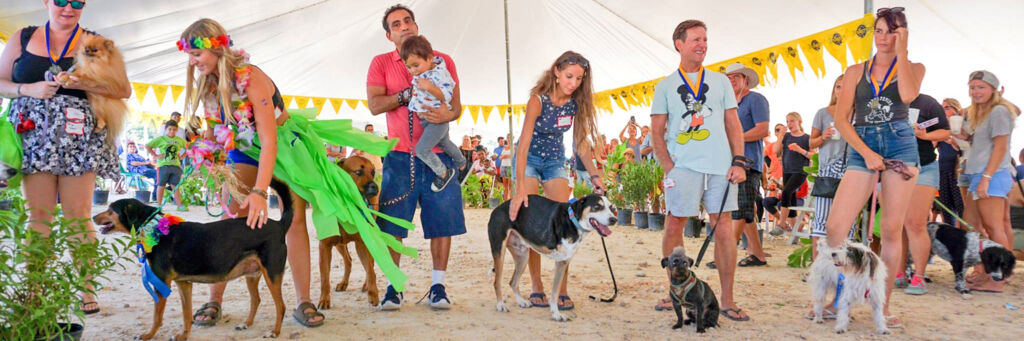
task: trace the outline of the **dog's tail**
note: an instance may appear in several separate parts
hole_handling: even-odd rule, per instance
[[[282,182],[276,179],[272,179],[270,186],[276,193],[280,201],[282,212],[280,221],[283,225],[286,232],[289,227],[290,226],[294,216],[294,210],[290,190],[288,186]]]

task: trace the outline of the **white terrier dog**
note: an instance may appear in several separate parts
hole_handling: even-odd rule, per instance
[[[857,303],[867,303],[872,305],[877,332],[881,334],[889,334],[883,310],[885,300],[886,268],[880,257],[863,244],[859,243],[844,244],[838,248],[830,248],[823,237],[818,243],[818,254],[811,267],[811,273],[808,280],[811,288],[814,308],[814,322],[823,323],[823,306],[829,288],[835,287],[841,282],[838,296],[835,333],[846,333],[850,319],[850,305]],[[844,278],[840,281],[841,274]]]

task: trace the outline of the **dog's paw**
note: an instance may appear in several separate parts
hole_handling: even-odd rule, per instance
[[[814,319],[813,317],[813,322],[817,324],[821,324],[824,323],[824,320],[821,315],[815,315]]]
[[[375,289],[374,291],[370,291],[367,295],[370,305],[375,306],[379,305],[380,301],[379,294]]]
[[[527,308],[532,307],[532,303],[528,300],[521,297],[516,297],[517,305],[521,308]]]
[[[834,332],[838,334],[842,334],[846,332],[847,330],[848,329],[844,326],[837,326],[834,328]]]
[[[695,322],[694,321],[693,319],[685,319],[683,322],[684,325],[689,325]]]
[[[565,322],[570,321],[569,317],[568,317],[560,312],[556,312],[558,311],[552,313],[552,319],[559,322]]]
[[[882,328],[877,330],[878,334],[883,335],[887,335],[891,334],[891,332],[888,328],[884,327]]]
[[[497,311],[500,312],[509,312],[510,310],[506,304],[505,305],[504,301],[499,301],[496,306]]]
[[[672,329],[678,329],[682,328],[683,324],[684,323],[677,323],[672,326]]]
[[[169,339],[172,341],[184,341],[188,339],[188,336],[185,334],[178,334],[173,336]]]
[[[277,338],[278,335],[272,331],[266,333],[261,337],[264,338]]]
[[[335,287],[335,291],[338,292],[342,292],[347,290],[348,285],[348,281],[344,281],[340,283],[338,283]]]
[[[704,328],[699,328],[695,331],[698,333],[702,333],[701,334],[706,332],[706,329]]]
[[[247,330],[249,326],[243,323],[239,323],[241,324],[238,324],[233,328],[237,331]]]
[[[972,298],[973,297],[970,293],[969,290],[968,292],[962,293],[961,294],[961,299],[966,300],[968,300]]]
[[[331,305],[331,301],[329,296],[324,296],[326,297],[321,297],[317,305],[317,309],[320,310],[325,310],[330,309]]]

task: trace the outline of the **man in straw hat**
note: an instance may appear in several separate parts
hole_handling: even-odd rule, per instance
[[[737,114],[743,129],[744,155],[754,162],[750,166],[746,171],[746,180],[738,184],[737,203],[737,210],[732,212],[736,238],[739,239],[741,234],[746,234],[747,240],[747,257],[741,260],[737,265],[742,267],[767,265],[766,257],[763,251],[756,227],[756,203],[760,203],[761,199],[759,190],[763,168],[763,138],[769,135],[769,104],[766,98],[759,93],[749,90],[758,85],[759,80],[757,72],[737,62],[728,66],[725,70],[738,103]]]

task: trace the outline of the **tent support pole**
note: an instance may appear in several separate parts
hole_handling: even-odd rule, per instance
[[[514,138],[513,125],[513,113],[514,111],[511,106],[511,85],[510,58],[508,12],[508,0],[503,0],[504,6],[504,24],[505,44],[506,66],[506,71],[507,109],[507,116],[509,120],[509,137]],[[509,139],[505,148],[514,148],[513,139]],[[513,191],[510,197],[514,196],[515,186],[512,186],[511,190]],[[514,184],[515,177],[514,166],[512,180]],[[515,149],[510,150],[514,157]],[[511,162],[511,160],[507,160],[506,162]]]

